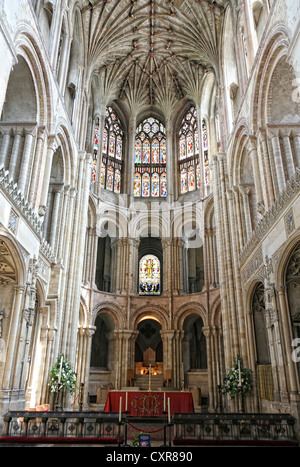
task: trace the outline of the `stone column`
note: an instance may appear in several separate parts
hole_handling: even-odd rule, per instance
[[[40,216],[44,216],[46,212],[47,208],[47,200],[48,196],[51,173],[53,158],[56,149],[57,149],[58,145],[55,139],[55,135],[48,138],[48,145],[46,161],[44,170],[42,191],[41,195],[39,212]]]
[[[293,142],[295,155],[296,161],[296,167],[300,169],[300,134],[294,133],[293,138]]]
[[[205,183],[204,162],[203,146],[202,125],[202,112],[200,107],[198,106],[196,110],[197,110],[197,124],[198,128],[199,146],[199,155],[200,161],[199,159],[200,169],[201,184],[200,189],[200,198],[204,198],[205,196],[205,190],[206,188]]]
[[[277,179],[279,192],[280,193],[285,189],[286,185],[285,175],[283,165],[281,150],[279,138],[279,132],[274,130],[273,129],[271,133],[270,131],[270,136],[272,143],[274,158],[275,167]]]
[[[11,140],[11,128],[5,128],[1,131],[3,131],[3,137],[1,149],[0,154],[0,168],[2,164],[6,170],[6,164],[9,151],[9,148]]]
[[[241,209],[242,209],[240,201],[241,194],[240,193],[239,187],[235,186],[232,186],[232,191],[234,195],[234,204],[233,208],[235,212],[235,218],[237,222],[237,229],[238,233],[237,240],[237,246],[240,252],[243,248],[246,241],[245,236],[244,225],[242,222],[242,216]]]
[[[35,150],[35,156],[33,162],[32,176],[31,179],[29,196],[28,201],[33,205],[35,204],[36,200],[38,181],[40,174],[41,166],[42,162],[43,150],[45,138],[45,128],[43,127],[38,129],[36,149]]]
[[[260,128],[258,135],[259,138],[261,143],[264,170],[265,178],[264,176],[265,182],[265,186],[267,198],[268,206],[269,207],[273,204],[274,200],[274,193],[272,176],[270,160],[269,152],[267,144],[267,135],[265,131],[261,129]]]
[[[167,199],[169,203],[172,203],[174,198],[174,181],[173,160],[173,156],[174,154],[172,149],[173,137],[173,129],[170,120],[170,118],[167,118],[166,123],[166,140],[167,162],[166,168],[167,176]]]
[[[211,330],[209,326],[203,326],[202,331],[206,339],[207,356],[208,374],[208,382],[209,404],[209,411],[214,411],[216,403],[215,400],[215,396],[213,386],[213,361],[212,356],[211,335]]]
[[[287,130],[281,130],[283,146],[288,177],[290,180],[295,174],[295,166],[292,151],[290,137],[289,131]]]
[[[128,158],[127,175],[128,173],[127,180],[127,194],[130,200],[134,202],[133,191],[134,180],[135,166],[135,144],[136,126],[137,122],[135,114],[131,114],[129,122],[128,137]]]
[[[162,240],[163,256],[163,289],[164,293],[171,293],[172,289],[172,246],[171,248],[172,243],[172,239],[170,238],[163,238]]]
[[[243,201],[244,211],[244,215],[246,223],[247,241],[249,242],[252,236],[252,231],[251,218],[249,204],[249,195],[251,187],[249,186],[244,185],[240,185],[239,188],[242,195]]]
[[[288,316],[289,312],[287,305],[288,301],[287,300],[286,287],[278,286],[277,291],[279,300],[280,316],[282,321],[283,335],[285,350],[286,357],[287,361],[287,372],[289,376],[289,383],[291,392],[297,393],[298,389],[297,375],[296,364],[292,360],[292,352],[290,330],[290,321]]]
[[[106,110],[106,106],[103,105],[99,117],[99,145],[97,154],[96,175],[96,195],[100,197],[101,189],[101,169],[102,165],[103,149],[103,134],[105,126]],[[94,128],[95,126],[95,121],[97,120],[94,120]]]
[[[167,330],[163,331],[163,329],[160,333],[162,338],[163,344],[163,353],[164,371],[164,375],[167,369],[171,369],[172,371],[172,378],[173,380],[174,373],[174,369],[176,366],[176,364],[173,351],[173,341],[175,333],[175,331],[173,330]]]
[[[257,147],[257,138],[253,136],[249,136],[249,151],[252,164],[253,175],[254,179],[256,194],[258,210],[258,212],[262,213],[262,209],[264,213],[264,209],[263,198],[261,183],[261,177],[259,167]]]
[[[84,407],[88,408],[89,404],[88,403],[89,383],[90,363],[91,357],[92,339],[94,334],[96,330],[96,326],[88,326],[85,330],[85,343],[84,360],[85,364],[82,370],[82,380],[77,383],[84,383],[83,406]],[[78,356],[78,361],[80,361],[80,353]]]
[[[14,140],[11,155],[9,167],[9,177],[16,181],[16,170],[20,154],[20,150],[22,141],[23,133],[23,128],[17,127],[14,134]]]
[[[52,213],[51,222],[50,232],[49,243],[53,250],[54,249],[56,242],[56,237],[58,225],[58,220],[60,205],[62,190],[63,189],[58,189],[54,191],[54,196]]]
[[[7,350],[5,368],[3,373],[2,384],[3,388],[9,389],[10,382],[12,373],[14,368],[14,364],[15,350],[18,342],[17,335],[19,329],[22,309],[22,305],[24,298],[25,287],[21,285],[15,285],[14,300],[11,314],[10,319],[10,329],[8,337],[8,342],[9,344]]]
[[[30,160],[32,149],[33,139],[36,133],[36,127],[33,128],[29,130],[27,128],[25,131],[25,139],[22,157],[21,162],[20,173],[19,171],[18,187],[23,195],[25,194],[25,190],[27,183],[28,173]]]

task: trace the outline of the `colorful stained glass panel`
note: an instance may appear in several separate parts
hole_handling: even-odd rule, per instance
[[[161,274],[160,261],[156,256],[152,255],[146,255],[140,260],[139,267],[139,295],[160,295],[161,289]]]
[[[167,195],[167,174],[165,173],[164,172],[161,176],[161,197],[166,197]]]
[[[141,197],[142,193],[141,184],[141,176],[137,171],[134,176],[134,196],[137,197]]]
[[[152,197],[159,197],[160,193],[160,178],[158,174],[156,173],[155,172],[152,176],[152,184],[151,193]]]
[[[147,173],[145,173],[142,178],[142,196],[145,197],[150,197],[150,175]]]
[[[116,169],[115,172],[114,190],[114,191],[116,194],[120,194],[121,190],[121,173],[119,169]]]
[[[112,166],[108,167],[107,172],[106,189],[110,191],[113,191],[114,185],[114,171]]]
[[[181,193],[187,193],[188,189],[187,176],[187,171],[186,169],[182,169],[181,172]]]
[[[159,141],[155,139],[152,143],[152,163],[155,164],[159,164],[159,153],[160,149],[159,145]]]
[[[195,190],[196,186],[195,185],[195,170],[193,166],[190,166],[188,172],[188,183],[189,191],[191,191]]]
[[[145,140],[143,143],[143,163],[146,164],[150,164],[150,144],[149,140]]]

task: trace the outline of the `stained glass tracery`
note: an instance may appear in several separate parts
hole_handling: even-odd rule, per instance
[[[200,150],[199,149],[199,135],[197,121],[197,113],[196,108],[192,106],[183,119],[182,122],[179,134],[179,162],[180,184],[180,190],[182,194],[199,189],[201,185]]]
[[[136,131],[135,152],[134,197],[167,197],[167,184],[166,165],[167,159],[166,136],[165,127],[155,118],[151,117],[146,119],[138,126]]]
[[[102,136],[102,147],[100,148],[101,135],[100,134],[100,124],[99,119],[96,120],[94,136],[94,166],[92,172],[92,184],[96,183],[98,177],[101,188],[102,188],[117,194],[121,194],[121,178],[123,154],[123,141],[124,135],[119,118],[112,108],[108,107],[106,111],[105,120]],[[97,161],[99,149],[102,150],[102,161],[99,175],[97,175]]]
[[[161,270],[160,263],[159,259],[155,256],[150,254],[145,256],[140,260],[139,267],[139,295],[160,295],[161,289]]]

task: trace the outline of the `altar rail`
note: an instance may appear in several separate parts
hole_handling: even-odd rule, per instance
[[[285,414],[181,414],[175,413],[168,425],[168,417],[161,418],[161,426],[170,426],[170,445],[172,437],[174,446],[221,445],[244,445],[299,446],[299,441],[296,437],[295,430],[295,420],[292,416]],[[127,424],[148,423],[153,419],[141,417],[125,417],[122,413],[122,420],[119,424],[119,413],[75,412],[35,412],[9,411],[4,417],[4,428],[0,442],[27,442],[25,441],[50,443],[61,442],[80,442],[88,444],[94,443],[123,445],[127,437]],[[154,417],[153,422],[158,424],[158,417]]]
[[[285,414],[175,414],[173,418],[174,428],[174,445],[203,445],[214,444],[255,445],[292,445],[299,446],[299,439],[297,442],[295,431],[295,420],[292,416]]]
[[[119,423],[119,413],[75,412],[37,412],[9,411],[4,417],[4,426],[2,440],[8,440],[13,441],[13,438],[18,438],[21,442],[22,438],[31,439],[42,439],[46,441],[50,439],[54,442],[66,440],[76,440],[80,439],[101,444],[123,444],[123,431],[124,419],[122,424]]]

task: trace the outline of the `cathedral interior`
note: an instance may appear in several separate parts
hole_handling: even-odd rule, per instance
[[[192,392],[196,412],[215,412],[218,406],[218,387],[237,358],[252,372],[253,390],[245,402],[247,413],[290,413],[299,423],[300,417],[300,0],[0,0],[0,417],[9,410],[25,410],[49,403],[49,373],[61,353],[68,359],[77,375],[77,386],[84,385],[83,406],[87,411],[102,410],[110,390],[129,388],[147,390],[150,367],[153,388]],[[228,397],[224,402],[226,411],[237,411],[236,402]],[[70,396],[65,398],[65,407],[78,407]]]

